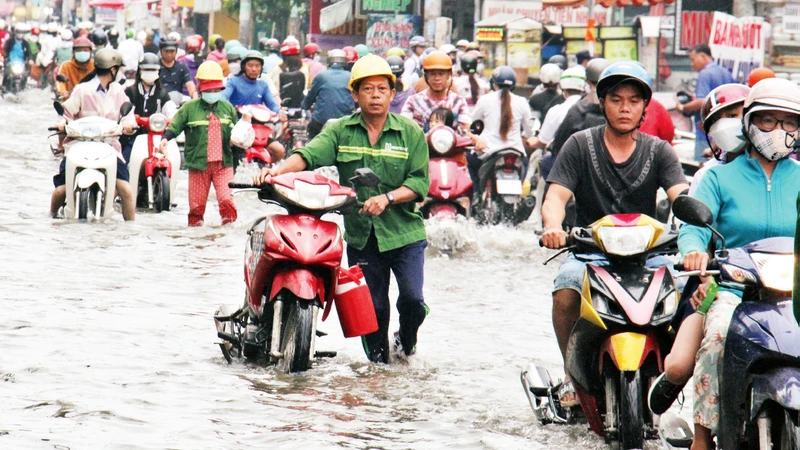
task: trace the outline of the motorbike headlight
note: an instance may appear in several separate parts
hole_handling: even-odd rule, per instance
[[[431,135],[430,140],[431,144],[436,151],[441,154],[446,154],[452,147],[454,143],[455,139],[454,134],[444,129],[434,131]]]
[[[610,227],[608,226],[600,227],[598,233],[600,242],[607,253],[622,256],[628,256],[638,254],[647,251],[654,234],[654,228],[646,224],[646,226],[624,227]]]
[[[794,260],[794,256],[790,254],[775,254],[751,253],[751,258],[755,264],[759,275],[764,286],[771,289],[787,292],[791,292],[793,287]]]
[[[20,64],[14,64],[11,69],[12,73],[16,75],[20,75],[22,74],[24,70],[24,66]]]
[[[149,117],[149,127],[152,132],[160,133],[166,129],[167,125],[167,121],[166,117],[162,114],[155,114]]]
[[[312,210],[332,209],[342,205],[350,198],[346,195],[330,195],[330,186],[323,184],[320,185],[307,183],[299,180],[294,180],[294,188],[288,188],[279,184],[273,185],[277,193],[291,202],[307,209]]]
[[[679,298],[677,294],[671,294],[666,296],[663,300],[664,304],[663,315],[670,315],[674,314],[677,309]]]

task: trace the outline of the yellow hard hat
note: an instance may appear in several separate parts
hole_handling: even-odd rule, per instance
[[[393,56],[398,56],[404,59],[406,55],[404,50],[398,47],[393,47],[387,51],[386,56],[387,58]]]
[[[224,78],[222,69],[218,63],[214,61],[205,61],[199,66],[197,70],[196,77],[198,80],[209,81],[222,81]]]
[[[389,65],[383,58],[373,54],[369,54],[362,57],[356,61],[351,70],[351,76],[349,84],[350,91],[354,90],[353,86],[355,82],[365,78],[381,75],[389,78],[392,82],[396,82],[396,76],[393,74]]]

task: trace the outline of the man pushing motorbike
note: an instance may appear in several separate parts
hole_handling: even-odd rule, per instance
[[[641,66],[631,62],[620,62],[610,66],[603,71],[597,85],[597,92],[602,112],[608,123],[574,134],[562,147],[547,181],[550,185],[543,207],[544,233],[541,240],[545,247],[556,249],[567,246],[567,234],[563,227],[567,202],[574,196],[577,213],[577,226],[585,227],[609,214],[640,213],[655,217],[657,189],[663,188],[671,201],[689,188],[676,155],[668,143],[637,131],[644,118],[644,111],[652,96],[649,76]],[[567,346],[570,333],[580,313],[580,296],[585,264],[570,253],[560,267],[554,283],[552,318],[555,332],[562,355],[566,360]],[[579,402],[568,376],[558,393],[563,407],[574,406]],[[648,267],[664,266],[667,261],[662,257],[648,260]]]
[[[374,303],[379,326],[378,331],[362,338],[364,349],[370,361],[388,363],[391,355],[403,359],[414,354],[418,330],[429,310],[422,297],[424,250],[427,244],[422,215],[416,210],[415,203],[425,198],[429,189],[428,150],[424,134],[413,120],[388,112],[389,106],[395,93],[394,85],[396,78],[386,61],[375,55],[367,55],[358,60],[352,68],[349,86],[361,111],[332,123],[303,148],[299,149],[278,168],[264,169],[254,182],[261,185],[267,177],[336,164],[342,181],[353,177],[357,168],[368,167],[381,177],[381,184],[376,187],[357,187],[358,198],[364,202],[360,214],[345,216],[345,239],[347,243],[348,260],[361,266]],[[401,330],[395,334],[394,344],[390,349],[388,333],[390,315],[389,282],[393,271],[400,291],[397,305]]]

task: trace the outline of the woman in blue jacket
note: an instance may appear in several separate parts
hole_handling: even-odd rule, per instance
[[[740,247],[758,240],[773,237],[793,237],[797,218],[795,204],[800,187],[800,162],[787,158],[793,151],[793,145],[800,137],[800,87],[791,81],[770,78],[755,85],[745,100],[743,126],[749,145],[744,155],[725,165],[713,167],[703,179],[694,195],[712,210],[714,217],[714,226],[725,238],[729,247]],[[682,326],[676,338],[676,351],[687,355],[687,349],[697,349],[694,365],[695,400],[694,405],[695,439],[692,445],[693,450],[713,449],[713,439],[719,423],[719,373],[728,327],[735,308],[741,301],[741,292],[721,290],[704,317],[702,328]],[[649,397],[651,410],[658,415],[666,411],[680,392],[688,377],[683,368],[692,366],[671,360],[668,355],[664,373],[654,384]],[[707,250],[711,237],[709,229],[686,225],[681,230],[678,241],[685,269],[704,272],[709,261]],[[703,283],[692,296],[691,303],[695,309],[702,303],[711,279],[703,276]]]

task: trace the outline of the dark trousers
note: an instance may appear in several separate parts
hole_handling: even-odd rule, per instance
[[[309,141],[314,138],[314,137],[320,133],[324,125],[324,124],[311,120],[308,125],[307,128],[308,137]]]
[[[390,274],[394,273],[399,289],[399,295],[396,306],[399,314],[400,329],[399,336],[404,351],[408,356],[413,350],[417,341],[417,333],[427,314],[427,306],[423,300],[424,250],[427,245],[427,240],[415,242],[400,248],[384,252],[379,251],[377,240],[373,231],[364,249],[360,250],[347,246],[348,261],[351,266],[357,264],[361,267],[372,297],[379,327],[378,331],[362,337],[362,344],[370,361],[388,363],[390,346],[388,336],[391,306],[389,296]]]

